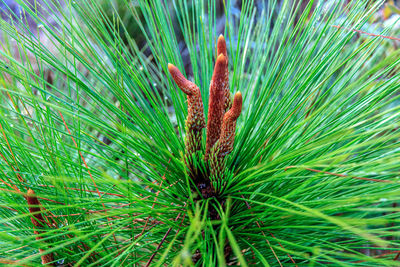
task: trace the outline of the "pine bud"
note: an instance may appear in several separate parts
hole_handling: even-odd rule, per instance
[[[233,104],[231,108],[224,116],[223,122],[221,130],[221,134],[220,138],[218,142],[219,147],[219,151],[218,156],[220,157],[224,157],[232,151],[233,149],[235,134],[236,123],[237,119],[241,113],[242,107],[242,94],[239,92],[237,92],[234,97]]]
[[[231,108],[224,116],[220,137],[218,141],[213,148],[211,154],[212,154],[210,162],[211,177],[214,179],[220,179],[223,177],[225,170],[225,159],[228,154],[232,152],[234,143],[236,123],[237,119],[241,113],[242,105],[242,94],[239,92],[237,92],[234,97],[233,104]]]
[[[186,123],[186,139],[185,143],[186,151],[186,156],[190,156],[201,149],[201,138],[202,130],[205,126],[205,122],[203,106],[201,95],[199,88],[193,83],[187,80],[178,69],[178,68],[171,64],[168,64],[168,69],[173,79],[179,88],[187,95],[188,109],[188,113]]]
[[[214,71],[210,85],[209,102],[208,115],[207,132],[206,147],[205,158],[207,161],[211,149],[216,143],[220,136],[222,122],[224,114],[224,99],[225,78],[225,74],[227,66],[227,62],[226,57],[221,53],[216,60]]]
[[[36,240],[41,241],[42,237],[38,235],[42,232],[45,227],[46,223],[41,212],[40,203],[36,196],[34,191],[30,188],[27,193],[26,198],[30,214],[32,215],[31,220],[35,228],[34,232],[36,236]],[[53,253],[49,253],[41,256],[42,264],[45,265],[51,266],[54,265],[50,263],[54,261]],[[46,251],[43,249],[39,249],[40,254]]]
[[[225,112],[229,110],[231,108],[232,104],[229,85],[229,68],[227,50],[225,38],[221,34],[218,39],[217,46],[217,53],[218,55],[222,54],[225,56],[226,60],[226,66],[224,74],[224,85],[225,85],[223,89],[224,91],[224,110]]]

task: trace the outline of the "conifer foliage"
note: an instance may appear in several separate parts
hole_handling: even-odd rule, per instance
[[[117,0],[103,6],[99,0],[66,1],[48,0],[16,0],[19,9],[6,9],[0,23],[1,38],[0,57],[0,263],[22,266],[50,265],[61,266],[249,266],[396,266],[399,260],[400,196],[400,115],[399,74],[400,51],[395,44],[395,28],[378,27],[377,15],[384,2],[367,0],[311,1],[152,0],[140,1]],[[103,10],[104,6],[115,6],[114,10]]]

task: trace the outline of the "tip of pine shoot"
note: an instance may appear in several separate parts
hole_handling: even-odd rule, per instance
[[[27,195],[30,196],[34,195],[36,193],[31,189],[29,188],[27,192]]]
[[[178,85],[180,88],[182,85],[182,83],[186,83],[186,79],[185,78],[178,68],[172,64],[168,63],[168,69],[171,75],[175,81]]]
[[[197,86],[193,83],[186,79],[184,76],[177,67],[169,63],[168,65],[168,69],[172,78],[180,89],[187,95],[192,95],[196,94],[200,92]]]
[[[40,212],[40,206],[39,208],[40,203],[35,193],[32,189],[28,189],[26,196],[26,200],[28,205],[29,212],[31,213]],[[36,214],[34,216],[40,219],[41,215],[42,214]],[[34,223],[37,223],[35,222],[37,221],[33,220]]]
[[[227,53],[226,42],[224,36],[221,34],[218,39],[217,44],[217,55],[222,54],[226,57],[227,57]]]
[[[233,114],[232,114],[235,118],[239,117],[240,114],[242,109],[242,96],[241,92],[237,92],[234,96],[233,104],[231,109]]]
[[[28,205],[38,205],[39,203],[39,202],[34,191],[35,190],[29,189],[28,190],[26,196],[26,198]],[[30,208],[31,210],[31,207]]]
[[[175,68],[176,68],[173,64],[169,63],[168,64],[168,68],[169,72],[173,71],[174,69]]]
[[[237,102],[241,101],[239,102],[242,103],[242,95],[240,91],[238,91],[234,96],[234,103]]]

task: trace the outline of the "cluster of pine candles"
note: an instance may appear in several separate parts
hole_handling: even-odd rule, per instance
[[[209,102],[207,127],[205,126],[205,120],[203,104],[199,88],[193,83],[186,79],[178,69],[172,64],[168,65],[169,72],[178,86],[187,96],[188,113],[186,123],[185,156],[185,162],[188,168],[188,173],[195,186],[193,190],[199,192],[204,199],[214,197],[218,199],[219,194],[223,189],[221,182],[226,173],[225,161],[226,157],[233,149],[235,135],[236,121],[240,114],[242,109],[242,95],[239,91],[235,94],[232,102],[229,86],[229,81],[228,58],[225,38],[220,35],[217,42],[217,52],[218,56],[215,65],[209,91]],[[31,220],[34,227],[34,232],[37,240],[42,239],[43,229],[46,223],[48,227],[55,227],[43,218],[42,212],[39,201],[33,190],[29,189],[25,197],[31,214]],[[42,255],[42,264],[49,264],[54,261],[54,257],[52,253]],[[207,128],[207,135],[205,153],[201,146],[203,129]],[[219,219],[216,209],[210,209],[210,217],[213,219]],[[199,168],[201,165],[206,166],[206,170]],[[228,246],[225,250],[229,253],[230,248]],[[196,161],[205,161],[205,165]],[[43,253],[44,249],[38,250]],[[150,259],[147,265],[151,263]]]
[[[218,56],[215,65],[214,71],[210,85],[207,129],[205,154],[201,146],[203,130],[205,126],[204,110],[200,90],[195,84],[187,80],[173,64],[168,65],[169,72],[178,86],[187,96],[188,110],[188,114],[186,122],[185,159],[190,175],[199,191],[203,197],[207,198],[218,195],[218,191],[222,190],[221,182],[225,173],[225,158],[233,149],[235,135],[236,121],[240,114],[242,109],[242,96],[239,91],[234,95],[233,104],[230,93],[229,83],[228,59],[225,38],[220,34],[217,43],[217,52]],[[197,167],[203,165],[197,162],[202,161],[203,153],[207,168],[205,173]],[[218,189],[213,184],[219,185]]]

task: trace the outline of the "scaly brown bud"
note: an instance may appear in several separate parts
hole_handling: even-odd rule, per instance
[[[26,199],[28,204],[29,212],[34,216],[30,218],[32,219],[31,220],[34,225],[39,228],[43,228],[45,224],[45,221],[41,213],[39,212],[41,211],[40,207],[40,203],[36,196],[35,197],[35,192],[31,189],[29,189],[27,193]]]
[[[28,205],[29,211],[32,215],[31,220],[35,228],[34,232],[36,236],[36,240],[41,241],[42,237],[38,235],[42,232],[45,227],[46,221],[45,221],[41,212],[40,203],[36,196],[34,191],[30,188],[27,193],[26,198]],[[43,266],[44,265],[52,266],[52,262],[54,261],[53,253],[49,253],[41,256]],[[46,251],[43,249],[39,249],[40,254]]]
[[[242,96],[240,92],[237,92],[234,97],[233,104],[231,108],[224,116],[221,132],[221,135],[218,141],[212,149],[210,163],[211,177],[218,180],[222,178],[224,174],[225,168],[225,158],[233,149],[236,125],[236,121],[239,116],[241,112],[242,106]]]
[[[224,110],[224,98],[225,78],[225,74],[227,66],[227,62],[226,57],[222,54],[220,54],[217,59],[215,65],[214,71],[210,85],[208,116],[206,146],[205,159],[208,160],[209,154],[211,149],[220,137],[221,127],[223,118]]]
[[[233,149],[235,133],[236,123],[237,119],[241,113],[242,107],[242,94],[239,92],[237,92],[234,97],[233,104],[231,108],[224,116],[221,132],[221,135],[218,142],[219,147],[218,152],[218,157],[224,157],[232,151]]]
[[[229,85],[229,68],[227,51],[226,42],[224,36],[221,34],[218,39],[217,44],[217,53],[218,55],[222,54],[225,56],[226,60],[226,66],[224,74],[224,85],[225,83],[224,92],[224,110],[225,112],[229,110],[232,104]]]
[[[200,90],[196,85],[185,78],[178,68],[171,64],[168,64],[168,69],[173,79],[179,88],[187,95],[188,107],[188,115],[186,121],[186,139],[185,144],[187,156],[190,156],[197,151],[201,150],[201,136],[202,130],[205,126],[205,122],[203,106]]]

